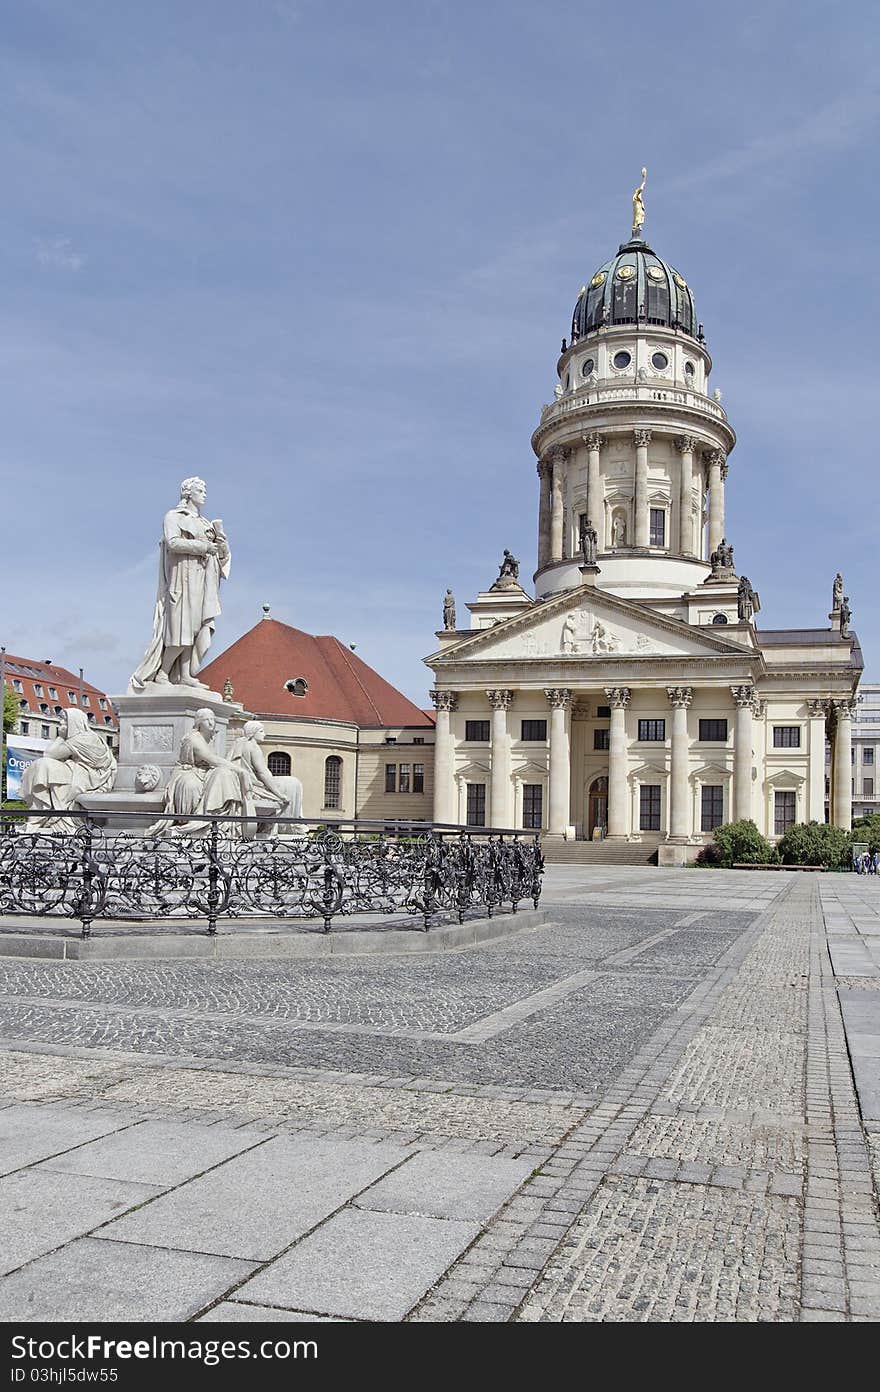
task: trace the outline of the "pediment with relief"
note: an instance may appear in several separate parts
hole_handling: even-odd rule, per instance
[[[495,628],[470,636],[441,654],[446,661],[575,657],[608,661],[615,657],[682,657],[742,653],[742,648],[711,633],[697,632],[683,622],[667,619],[629,601],[587,587],[536,605],[524,613],[500,622]]]

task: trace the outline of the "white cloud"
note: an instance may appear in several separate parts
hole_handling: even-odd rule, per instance
[[[75,249],[69,238],[59,236],[48,239],[37,239],[35,253],[38,263],[46,269],[79,272],[85,264],[85,257]]]

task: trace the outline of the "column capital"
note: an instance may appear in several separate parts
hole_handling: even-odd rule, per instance
[[[603,689],[610,705],[615,708],[625,708],[629,703],[631,696],[631,692],[630,688],[624,687],[611,687]]]
[[[729,470],[729,463],[726,456],[721,463],[720,467],[721,481],[726,482]]]
[[[543,456],[537,460],[536,469],[540,479],[549,478],[552,472],[552,466],[551,462],[547,456]]]
[[[722,449],[704,450],[704,458],[710,466],[717,466],[720,470],[726,466],[726,454]]]
[[[601,434],[597,432],[584,433],[582,437],[584,443],[589,450],[599,450],[605,445],[605,437]]]
[[[668,700],[673,707],[686,709],[690,707],[693,696],[693,688],[689,686],[666,687]]]
[[[513,690],[497,689],[486,690],[486,696],[494,710],[508,710],[512,706],[514,698],[514,694]]]
[[[637,448],[647,447],[651,443],[652,433],[650,429],[636,429],[633,433],[634,443]]]
[[[557,444],[552,446],[548,449],[544,458],[549,462],[551,466],[564,463],[568,458],[570,454],[570,449]]]
[[[681,454],[689,453],[693,454],[697,448],[697,441],[695,437],[689,436],[679,436],[675,438],[675,448]]]
[[[552,689],[545,689],[545,695],[551,708],[559,708],[566,709],[571,705],[572,694],[570,690],[566,688]]]
[[[826,717],[828,709],[828,702],[821,697],[816,699],[809,699],[807,702],[808,712],[810,719],[817,719]]]
[[[752,708],[755,698],[755,688],[751,685],[746,684],[730,686],[730,689],[733,700],[738,709]]]
[[[763,719],[766,714],[767,707],[767,703],[766,699],[755,696],[752,703],[753,716],[758,719]]]
[[[432,689],[429,694],[433,705],[437,711],[443,711],[452,712],[456,710],[458,702],[458,692],[446,689]]]
[[[852,720],[857,702],[854,698],[834,699],[831,704],[837,716],[838,720],[843,719]]]

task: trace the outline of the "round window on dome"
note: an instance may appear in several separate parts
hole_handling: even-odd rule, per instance
[[[652,366],[658,371],[665,371],[669,365],[669,360],[665,353],[658,351],[653,353],[651,360]]]
[[[636,273],[635,268],[631,265],[623,265],[618,269],[617,274],[618,278],[622,280],[627,280],[633,277]]]
[[[590,376],[594,371],[595,364],[593,358],[589,358],[584,361],[582,368],[582,375],[586,377]]]
[[[652,265],[647,268],[647,275],[652,279],[656,281],[664,280],[664,271],[658,266]]]
[[[617,369],[621,370],[626,368],[632,363],[631,354],[625,350],[621,350],[614,354],[613,360],[613,366]]]
[[[596,288],[604,282],[606,278],[606,272],[602,271],[598,271],[592,278],[590,284],[591,288]]]

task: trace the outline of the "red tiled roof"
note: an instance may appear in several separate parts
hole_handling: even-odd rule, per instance
[[[56,707],[65,708],[79,704],[80,677],[69,670],[58,665],[6,653],[5,658],[6,684],[20,700],[27,700],[28,709],[20,709],[21,718],[57,716]],[[118,722],[109,699],[104,692],[88,681],[82,680],[83,695],[90,697],[86,710],[95,714],[95,728],[118,729]],[[49,694],[50,686],[57,691],[57,698]],[[12,685],[14,681],[21,683],[21,692]],[[40,711],[41,705],[49,706],[47,712]],[[36,686],[42,686],[42,695],[36,691]],[[100,700],[106,701],[105,709],[100,706]]]
[[[274,619],[264,618],[199,672],[199,679],[208,683],[213,690],[222,691],[227,678],[233,683],[234,699],[256,714],[344,721],[367,727],[430,725],[423,712],[333,636],[313,636]],[[286,691],[285,682],[303,677],[309,686],[304,698]]]

